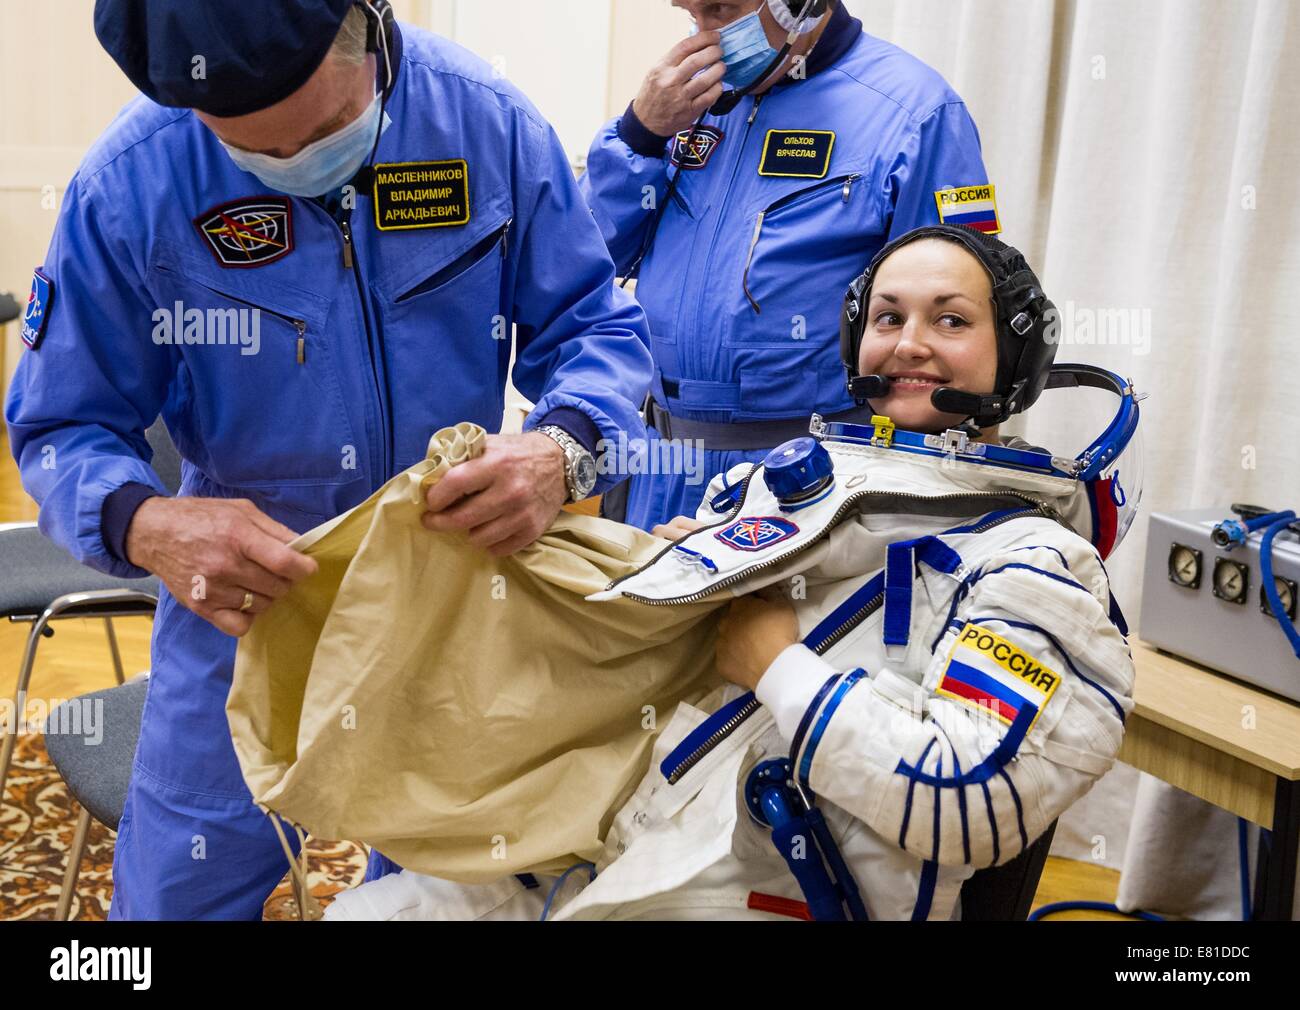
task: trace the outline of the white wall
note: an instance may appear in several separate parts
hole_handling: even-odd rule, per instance
[[[611,0],[454,0],[451,37],[492,64],[494,69],[521,89],[553,125],[572,161],[585,152],[597,125],[605,118],[607,81],[610,54]]]

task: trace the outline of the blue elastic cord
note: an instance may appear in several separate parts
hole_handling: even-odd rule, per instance
[[[1260,546],[1260,557],[1264,592],[1272,614],[1288,639],[1296,656],[1300,659],[1300,633],[1287,615],[1277,590],[1273,572],[1272,555],[1273,542],[1278,533],[1287,528],[1296,520],[1295,512],[1281,513],[1282,518],[1278,518],[1265,529]]]
[[[566,869],[555,882],[547,896],[539,921],[546,921],[550,913],[552,904],[560,889],[571,873],[584,867],[590,871],[589,882],[594,880],[596,876],[596,870],[595,865],[589,862],[578,862]]]
[[[1165,922],[1164,918],[1155,914],[1142,911],[1124,912],[1114,904],[1095,901],[1063,901],[1045,905],[1031,912],[1026,921],[1038,921],[1050,915],[1068,911],[1105,911],[1132,918],[1155,922]]]
[[[1238,842],[1241,896],[1242,921],[1250,921],[1252,917],[1251,880],[1249,861],[1248,830],[1248,823],[1244,818],[1238,817]]]

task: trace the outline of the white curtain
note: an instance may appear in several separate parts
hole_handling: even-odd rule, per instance
[[[1295,308],[1300,298],[1300,60],[1300,1],[1285,0],[846,0],[867,31],[903,46],[942,72],[968,103],[980,129],[1008,240],[1028,254],[1067,323],[1058,359],[1096,363],[1133,378],[1151,396],[1143,405],[1146,513],[1252,501],[1278,508],[1300,507],[1300,345]],[[1120,767],[1062,821],[1055,852],[1123,868],[1121,900],[1127,908],[1150,904],[1168,913],[1230,918],[1238,915],[1236,821],[1172,789]],[[1140,635],[1139,599],[1147,522],[1141,517],[1110,566],[1118,596]],[[1079,420],[1053,408],[1050,394],[1025,418],[1028,437],[1053,449],[1079,436]],[[1197,859],[1179,867],[1161,855],[1193,829],[1199,834]]]

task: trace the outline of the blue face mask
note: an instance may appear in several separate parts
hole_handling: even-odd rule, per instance
[[[738,90],[744,89],[757,81],[763,70],[775,60],[778,54],[770,45],[758,11],[754,12],[720,29],[723,61],[727,68],[723,78],[724,82]]]
[[[280,192],[302,197],[315,197],[330,193],[349,181],[364,164],[374,145],[382,111],[381,95],[376,94],[370,105],[358,118],[340,130],[308,145],[292,157],[282,158],[241,150],[221,143],[237,167],[256,176],[265,185]],[[388,116],[383,114],[383,129],[389,124]]]

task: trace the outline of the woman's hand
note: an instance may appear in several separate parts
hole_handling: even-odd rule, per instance
[[[720,623],[716,649],[716,665],[720,677],[753,691],[770,665],[783,650],[799,641],[798,621],[792,606],[783,598],[773,596],[751,595],[734,601]]]
[[[706,524],[686,516],[678,516],[666,524],[656,526],[650,531],[653,536],[675,541],[703,527]]]

